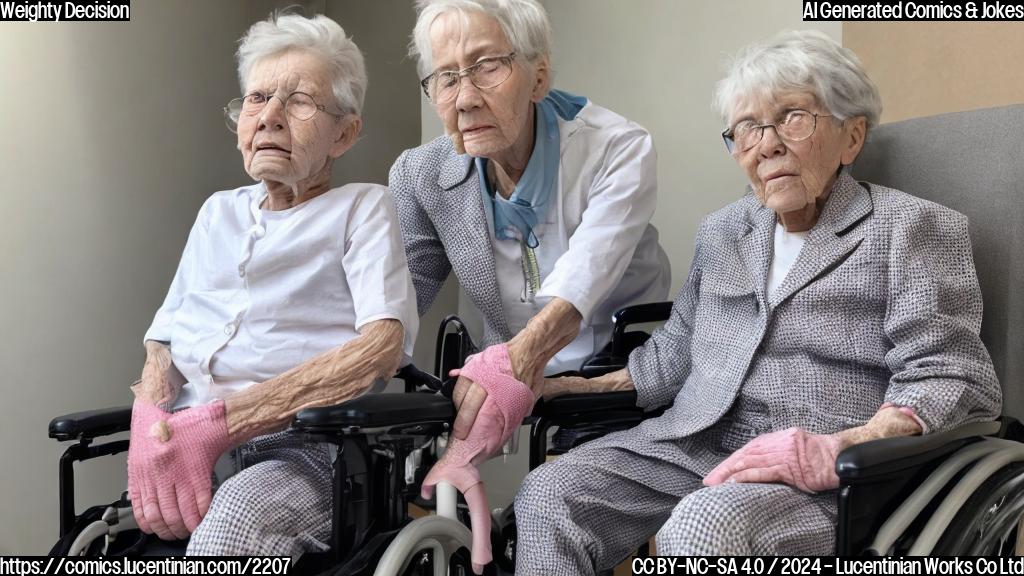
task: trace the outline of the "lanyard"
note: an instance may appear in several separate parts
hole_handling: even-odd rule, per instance
[[[540,272],[534,248],[529,246],[525,239],[521,239],[520,244],[522,255],[522,268],[524,279],[524,287],[519,298],[523,302],[533,302],[536,294],[540,288]]]

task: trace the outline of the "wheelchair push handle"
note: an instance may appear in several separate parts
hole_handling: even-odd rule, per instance
[[[423,387],[435,392],[439,392],[447,398],[452,398],[455,384],[457,380],[456,378],[448,378],[442,379],[419,369],[412,364],[408,364],[397,372],[395,377],[404,381],[406,385],[406,392],[414,392],[418,387]]]
[[[468,356],[479,351],[473,341],[465,324],[457,315],[448,315],[441,323],[438,330],[436,342],[434,372],[438,377],[443,379],[447,377],[447,372],[454,368],[463,367]],[[454,328],[453,332],[448,330]]]
[[[622,356],[629,351],[622,349],[621,343],[625,342],[626,329],[630,326],[635,324],[666,321],[670,316],[673,303],[666,301],[627,306],[617,310],[612,317],[613,326],[612,337],[612,354],[616,356]]]

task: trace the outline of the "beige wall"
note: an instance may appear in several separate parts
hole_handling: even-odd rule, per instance
[[[882,121],[887,122],[942,113],[1013,104],[1024,102],[1024,75],[1021,70],[1024,59],[1024,26],[1017,22],[848,22],[843,24],[843,43],[858,54],[871,77],[878,85],[884,105]]]
[[[2,417],[0,423],[5,472],[0,478],[0,554],[43,554],[57,537],[57,457],[63,447],[46,437],[46,423],[56,414],[131,402],[127,386],[137,377],[143,358],[141,337],[166,291],[195,213],[208,194],[246,182],[231,136],[224,127],[220,107],[238,92],[232,59],[235,39],[244,31],[245,17],[240,2],[134,2],[131,23],[0,23],[0,69],[5,70],[0,97],[5,137],[0,140],[3,173],[0,195],[5,214],[0,240],[4,280],[0,285]],[[81,466],[82,502],[112,501],[125,486],[124,457]]]

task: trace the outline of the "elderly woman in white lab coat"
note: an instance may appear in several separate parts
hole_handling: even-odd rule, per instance
[[[656,154],[650,134],[642,127],[584,98],[551,88],[550,25],[545,11],[535,0],[419,0],[412,52],[418,59],[424,91],[444,125],[446,135],[402,154],[391,169],[389,186],[394,194],[420,315],[427,312],[451,270],[483,318],[483,345],[506,347],[513,376],[538,393],[544,376],[577,368],[610,338],[612,313],[623,306],[666,299],[670,280],[669,264],[650,220],[656,206]],[[464,438],[488,392],[463,375],[454,395],[460,410],[454,431],[457,438]]]
[[[425,483],[446,479],[467,494],[471,509],[484,506],[469,491],[480,480],[471,466],[486,458],[512,434],[541,391],[545,375],[577,369],[610,339],[612,312],[627,305],[666,299],[671,270],[651,220],[656,204],[656,155],[651,137],[644,128],[582,97],[551,88],[551,30],[546,11],[534,0],[419,0],[411,53],[418,59],[423,91],[443,123],[446,135],[402,154],[391,169],[389,184],[395,198],[420,315],[428,310],[451,271],[482,316],[484,352],[471,358],[460,374],[453,398],[459,411],[454,428],[456,443]],[[473,546],[476,560],[487,558]],[[482,534],[475,518],[474,532]]]

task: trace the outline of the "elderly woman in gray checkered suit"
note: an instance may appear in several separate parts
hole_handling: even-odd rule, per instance
[[[826,554],[832,551],[835,528],[835,457],[847,446],[878,438],[936,432],[998,416],[1002,397],[989,355],[979,337],[983,309],[964,215],[893,189],[854,180],[843,168],[853,162],[880,114],[880,96],[854,54],[819,32],[793,32],[743,50],[717,88],[717,105],[728,127],[723,134],[727,148],[749,179],[752,188],[743,198],[705,218],[699,231],[692,266],[667,323],[644,346],[632,353],[627,369],[595,380],[552,379],[545,395],[633,386],[643,408],[675,404],[662,416],[582,446],[531,473],[515,501],[519,538],[517,574],[591,574],[615,565],[655,533],[660,554]]]

